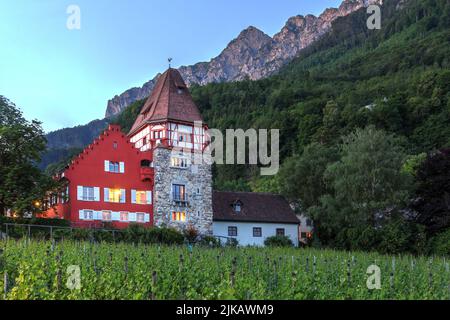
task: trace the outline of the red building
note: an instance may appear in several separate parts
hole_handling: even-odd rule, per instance
[[[51,208],[43,216],[65,218],[75,226],[86,227],[99,226],[109,223],[114,227],[125,228],[131,223],[141,223],[148,226],[157,225],[164,225],[184,230],[189,223],[197,226],[202,233],[212,233],[212,178],[209,164],[194,165],[193,154],[202,152],[207,144],[205,134],[207,127],[202,122],[202,117],[191,96],[187,87],[178,71],[170,68],[159,79],[151,95],[147,100],[129,134],[122,133],[119,126],[112,125],[77,157],[70,164],[58,178],[66,182],[67,188],[63,194],[51,197]]]
[[[154,170],[152,166],[152,152],[143,152],[135,148],[128,138],[117,125],[110,125],[92,144],[86,147],[82,153],[78,155],[58,177],[67,184],[66,192],[51,200],[56,207],[45,212],[47,217],[53,217],[57,216],[71,221],[74,226],[87,227],[100,226],[106,222],[120,228],[125,227],[131,222],[153,225],[153,205],[152,198]]]

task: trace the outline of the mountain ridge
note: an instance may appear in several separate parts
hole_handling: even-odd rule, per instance
[[[242,31],[236,38],[231,41],[219,55],[208,62],[200,62],[190,66],[183,66],[178,69],[189,87],[194,84],[203,85],[215,82],[225,82],[238,81],[246,79],[255,80],[267,77],[277,72],[280,68],[294,59],[300,51],[308,46],[329,31],[333,21],[372,4],[382,4],[383,0],[344,0],[338,8],[326,8],[318,17],[311,14],[305,16],[297,15],[289,18],[283,28],[278,33],[271,37],[254,26],[250,26]],[[135,87],[127,90],[108,101],[105,116],[109,118],[120,113],[133,102],[143,99],[150,95],[160,74],[157,74],[153,79],[147,82],[141,87]]]

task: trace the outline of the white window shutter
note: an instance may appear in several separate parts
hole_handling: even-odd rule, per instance
[[[151,205],[149,204],[152,204],[152,193],[151,191],[148,191],[146,192],[147,204]]]
[[[144,222],[146,223],[150,222],[150,214],[145,214],[144,218]]]
[[[124,162],[120,162],[119,166],[120,164],[120,173],[125,173],[125,166]]]
[[[96,202],[100,201],[100,189],[99,187],[95,187],[94,190],[94,199]]]
[[[131,190],[131,202],[132,204],[136,204],[136,190]]]
[[[126,203],[126,191],[125,189],[121,189],[121,196],[120,203]]]
[[[80,220],[84,220],[84,210],[79,210],[79,218]]]
[[[131,222],[135,222],[137,221],[136,214],[137,213],[129,213],[129,221]]]
[[[104,188],[104,202],[109,202],[109,188]]]
[[[77,186],[77,200],[83,200],[83,187],[81,186]]]
[[[114,221],[120,221],[120,212],[112,212],[111,215],[111,220]]]
[[[107,160],[105,160],[104,164],[105,168],[105,172],[109,172],[110,164],[111,163]]]

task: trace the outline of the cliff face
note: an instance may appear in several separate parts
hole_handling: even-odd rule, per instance
[[[328,8],[318,17],[311,15],[291,17],[279,33],[271,37],[254,27],[250,27],[241,32],[237,38],[230,42],[220,55],[208,62],[203,62],[190,66],[183,66],[178,69],[188,85],[197,84],[203,85],[214,82],[238,81],[247,78],[254,80],[266,77],[276,72],[285,64],[289,62],[298,55],[299,51],[308,46],[328,31],[333,21],[340,17],[345,16],[357,10],[372,4],[382,4],[382,0],[344,0],[339,8]],[[140,88],[132,88],[108,101],[106,117],[110,117],[119,113],[133,102],[149,96],[159,76],[158,74],[154,79],[150,80]]]

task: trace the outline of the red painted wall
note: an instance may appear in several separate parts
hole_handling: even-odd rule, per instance
[[[151,181],[141,181],[141,160],[152,160],[152,151],[142,152],[137,149],[128,141],[128,137],[121,131],[119,126],[110,125],[108,129],[79,155],[70,165],[63,175],[69,182],[69,203],[57,206],[59,216],[70,220],[74,226],[83,227],[101,226],[103,221],[87,221],[79,219],[79,210],[92,210],[96,211],[107,210],[118,212],[123,211],[135,213],[137,212],[150,214],[150,222],[143,225],[153,226],[153,205],[148,205],[132,204],[131,195],[131,190],[152,191],[152,201],[153,199],[153,185],[154,177],[152,169]],[[100,187],[100,202],[77,200],[77,186]],[[110,203],[104,201],[104,188],[126,189],[126,203]],[[105,172],[105,160],[125,163],[125,173],[115,173]],[[126,228],[130,223],[122,222],[111,222],[115,228]],[[49,217],[54,215],[53,209],[46,213]],[[117,143],[117,149],[114,148],[114,143]]]

